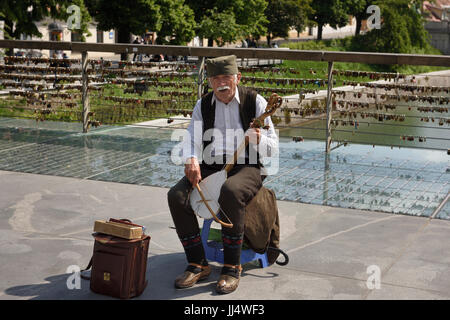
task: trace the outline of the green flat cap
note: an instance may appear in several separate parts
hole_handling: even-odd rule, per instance
[[[231,55],[227,56],[222,56],[206,60],[207,77],[211,77],[219,75],[229,75],[238,74],[238,70],[237,66],[236,57],[235,55]]]

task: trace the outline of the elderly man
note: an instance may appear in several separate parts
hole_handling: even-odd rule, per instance
[[[189,203],[189,194],[193,187],[206,177],[222,169],[224,164],[234,153],[245,134],[250,143],[233,168],[228,174],[228,178],[222,187],[218,202],[222,210],[233,224],[232,228],[222,227],[222,236],[224,248],[224,264],[215,290],[220,293],[231,293],[238,287],[241,271],[240,258],[244,232],[244,219],[245,207],[262,186],[262,169],[260,153],[278,147],[278,140],[270,117],[265,118],[265,124],[270,129],[251,128],[252,120],[264,113],[267,103],[264,98],[252,91],[238,85],[242,76],[237,67],[236,56],[232,55],[206,60],[208,82],[213,91],[198,100],[194,108],[191,122],[188,128],[189,138],[184,142],[183,155],[185,166],[185,175],[168,193],[169,208],[180,240],[183,246],[188,264],[186,271],[175,279],[175,288],[187,288],[208,277],[211,271],[205,256],[204,249],[201,241],[198,221]]]

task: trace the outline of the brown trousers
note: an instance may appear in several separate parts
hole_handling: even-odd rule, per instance
[[[246,164],[240,165],[236,164],[228,174],[228,178],[222,187],[220,196],[218,202],[222,209],[233,224],[233,228],[222,227],[227,233],[238,234],[243,234],[244,230],[244,215],[246,206],[262,186],[262,179],[259,166]],[[197,218],[190,205],[188,196],[193,186],[185,176],[175,185],[168,191],[168,204],[177,233],[180,238],[199,233],[199,226]],[[202,179],[222,169],[223,165],[212,165],[200,164]],[[227,218],[220,218],[224,221],[227,222]]]

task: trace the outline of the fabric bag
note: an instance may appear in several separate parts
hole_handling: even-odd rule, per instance
[[[286,265],[289,260],[287,254],[282,251],[279,246],[280,242],[280,227],[278,210],[275,193],[271,190],[263,186],[247,205],[245,209],[244,228],[244,237],[250,248],[256,252],[261,254],[267,251],[267,255],[269,264],[273,264],[275,262],[280,265]],[[280,253],[285,257],[285,262],[278,262],[277,259]]]

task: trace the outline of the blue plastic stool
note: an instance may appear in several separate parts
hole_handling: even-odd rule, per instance
[[[224,264],[223,244],[219,242],[213,241],[208,241],[210,229],[211,224],[213,220],[211,219],[205,219],[203,225],[201,233],[201,237],[206,257],[206,260],[213,261]],[[262,254],[259,254],[250,249],[242,250],[241,253],[241,265],[253,261],[258,260],[262,269],[269,266],[267,255],[266,253]]]

